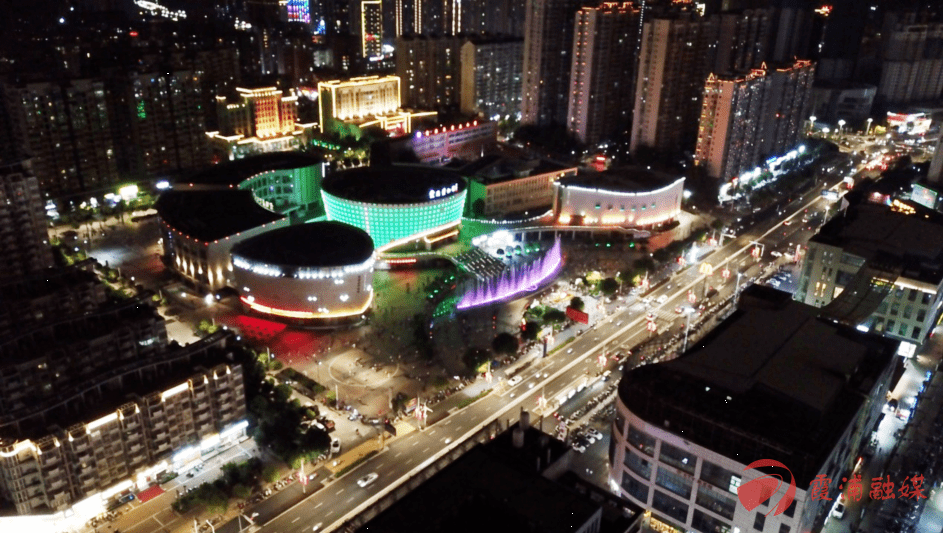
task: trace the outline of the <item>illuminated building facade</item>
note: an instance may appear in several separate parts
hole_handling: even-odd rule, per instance
[[[566,124],[568,111],[569,89],[575,13],[582,7],[579,0],[530,0],[525,11],[523,65],[522,123],[543,126],[554,124]]]
[[[675,221],[680,213],[684,190],[684,178],[672,179],[655,175],[644,170],[615,169],[604,174],[584,175],[560,180],[555,183],[554,208],[555,219],[562,225],[617,226],[645,228]]]
[[[0,442],[0,492],[20,515],[32,515],[71,508],[72,518],[80,527],[86,520],[103,512],[121,493],[147,490],[163,473],[183,471],[198,463],[204,457],[229,446],[246,436],[246,406],[241,367],[237,364],[206,364],[220,362],[227,335],[219,333],[199,342],[147,359],[109,370],[106,377],[94,377],[92,383],[75,381],[59,391],[73,405],[95,407],[94,412],[67,422],[58,419],[55,431],[23,436],[5,432]],[[106,379],[113,384],[120,384],[131,400],[119,404],[96,404],[100,380]],[[40,411],[61,410],[66,404],[62,402],[40,407]],[[166,376],[167,369],[185,373],[176,379]],[[208,366],[194,374],[193,367]],[[161,390],[153,390],[163,382],[167,385]],[[5,413],[4,421],[16,415]],[[61,366],[53,361],[49,367]]]
[[[314,126],[297,124],[297,95],[283,96],[283,91],[272,87],[254,89],[236,88],[238,98],[234,101],[222,96],[216,97],[218,119],[221,131],[206,132],[218,154],[225,160],[233,160],[256,154],[296,150],[301,148],[305,131]]]
[[[742,533],[800,533],[820,530],[836,500],[813,498],[818,473],[835,482],[854,473],[875,428],[879,424],[895,370],[895,344],[816,318],[816,312],[790,300],[789,294],[754,285],[743,292],[738,310],[696,347],[674,360],[637,367],[625,374],[619,384],[609,452],[610,488],[646,510],[651,530],[666,532]],[[747,509],[739,499],[740,486],[766,479],[775,492],[757,508]],[[783,466],[754,464],[761,460],[775,460]]]
[[[435,116],[437,112],[425,112],[419,113],[401,110],[401,79],[396,76],[370,76],[341,81],[318,82],[319,104],[319,123],[321,132],[335,132],[350,133],[352,128],[356,129],[374,125],[393,133],[412,133],[412,119],[419,117]]]
[[[639,23],[640,10],[631,3],[604,2],[598,7],[586,7],[576,12],[571,66],[567,126],[569,132],[584,144],[595,144],[628,126],[633,101],[632,94],[634,87],[633,62],[627,59],[634,56]]]
[[[402,82],[403,105],[411,108],[439,110],[458,105],[460,100],[461,64],[461,48],[464,42],[462,36],[436,34],[418,34],[399,37],[396,42],[396,73]]]
[[[544,160],[531,161],[515,160],[500,156],[486,156],[459,170],[463,175],[469,177],[469,194],[467,205],[469,213],[474,217],[493,217],[505,214],[516,214],[531,210],[546,210],[552,207],[555,194],[554,182],[563,178],[577,176],[578,172],[577,167],[566,167]]]
[[[0,166],[0,280],[22,276],[31,272],[51,267],[53,263],[52,249],[48,240],[44,203],[40,192],[38,180],[33,174],[29,159],[18,162]]]
[[[497,126],[494,121],[474,121],[450,125],[444,125],[431,129],[419,130],[410,135],[395,140],[392,144],[392,149],[399,147],[403,149],[410,148],[420,162],[438,164],[444,163],[456,158],[464,160],[473,160],[478,158],[485,152],[495,146],[497,139]]]
[[[360,4],[361,14],[361,53],[363,58],[370,59],[382,57],[383,24],[382,0],[361,0]]]
[[[231,284],[232,266],[229,252],[236,243],[273,229],[289,225],[291,213],[303,218],[325,215],[319,190],[325,163],[314,157],[299,153],[272,153],[218,165],[181,183],[174,184],[173,190],[163,193],[157,203],[164,248],[164,262],[187,282],[200,289],[215,290]]]
[[[379,252],[403,244],[422,241],[426,247],[457,236],[466,198],[466,180],[454,172],[437,168],[409,165],[390,166],[376,166],[346,170],[332,174],[324,181],[322,190],[327,218],[332,221],[339,221],[367,231]]]
[[[941,316],[942,297],[942,241],[937,239],[942,233],[941,217],[936,221],[917,214],[906,214],[884,205],[865,202],[851,206],[828,222],[809,242],[795,299],[809,305],[820,308],[823,314],[844,323],[911,345],[905,348],[910,353],[925,342]]]
[[[877,96],[884,104],[898,104],[939,101],[943,91],[943,57],[939,52],[943,38],[942,22],[938,21],[919,24],[898,24],[883,33],[884,40],[882,70]]]
[[[728,180],[738,176],[760,164],[766,157],[783,155],[800,141],[804,123],[808,114],[813,86],[815,67],[810,61],[796,60],[792,65],[770,69],[765,65],[744,76],[716,76],[710,74],[705,83],[695,157],[695,164],[705,166],[709,176]]]
[[[242,242],[232,249],[233,283],[238,290],[244,307],[255,312],[291,321],[344,322],[359,321],[372,304],[374,257],[373,241],[365,231],[339,222],[315,222],[288,227],[273,231]]]
[[[286,6],[287,18],[288,22],[297,22],[307,24],[311,24],[310,6],[309,5],[310,0],[288,0]]]

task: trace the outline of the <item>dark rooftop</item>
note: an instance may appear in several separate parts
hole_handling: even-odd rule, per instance
[[[576,532],[602,507],[589,497],[548,479],[535,471],[536,466],[547,467],[542,451],[549,451],[553,462],[568,452],[563,443],[533,428],[527,428],[523,448],[515,448],[512,444],[514,429],[506,431],[490,443],[478,445],[361,527],[361,532]]]
[[[343,223],[326,221],[302,224],[276,229],[246,240],[236,245],[232,252],[245,258],[284,266],[307,267],[323,267],[344,266],[362,263],[370,258],[374,250],[373,240],[364,230]]]
[[[864,202],[851,205],[824,225],[811,241],[842,248],[846,252],[868,260],[882,260],[887,266],[893,259],[897,259],[906,276],[936,284],[942,280],[943,244],[941,238],[943,231],[942,214],[920,208],[916,214],[910,215],[894,211],[884,205]]]
[[[324,191],[341,198],[360,202],[384,204],[400,204],[425,202],[430,200],[429,191],[458,184],[458,192],[462,192],[466,187],[466,181],[460,174],[444,169],[419,165],[385,165],[356,168],[333,173],[323,180],[322,187]]]
[[[573,177],[568,177],[561,179],[561,183],[567,185],[576,185],[593,188],[632,193],[653,191],[667,186],[676,182],[680,177],[645,169],[640,167],[622,167],[613,168],[603,172],[583,172]]]
[[[513,158],[501,155],[487,155],[457,170],[464,175],[482,184],[494,184],[503,182],[513,179],[566,170],[575,168],[559,164],[543,159],[526,160]]]
[[[269,223],[283,219],[281,215],[268,211],[257,204],[251,191],[235,190],[221,191],[167,191],[160,196],[155,206],[162,220],[176,230],[192,238],[208,242],[221,239]]]
[[[672,361],[639,367],[626,374],[619,385],[620,400],[636,415],[679,436],[746,464],[758,459],[775,458],[788,465],[803,489],[813,480],[837,442],[895,356],[897,343],[818,319],[814,308],[792,301],[787,293],[754,285],[744,291],[738,310],[684,355]]]
[[[276,152],[252,156],[219,164],[203,170],[180,182],[187,183],[227,186],[235,186],[252,176],[266,171],[295,169],[322,164],[322,159],[309,154],[297,152]]]

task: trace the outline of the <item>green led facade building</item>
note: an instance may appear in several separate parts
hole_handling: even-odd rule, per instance
[[[427,244],[447,238],[450,230],[460,225],[466,198],[467,184],[462,176],[448,170],[412,165],[395,165],[352,169],[333,174],[323,182],[322,195],[327,218],[333,221],[339,221],[363,229],[370,235],[379,251],[409,242],[426,238]]]

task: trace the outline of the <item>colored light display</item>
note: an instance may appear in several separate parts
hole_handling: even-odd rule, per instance
[[[342,222],[363,229],[370,235],[379,251],[460,224],[465,203],[466,189],[459,192],[447,197],[428,202],[412,204],[376,204],[347,200],[322,191],[326,213],[329,220]]]
[[[555,276],[562,264],[560,238],[558,238],[552,248],[540,258],[521,266],[515,266],[504,271],[499,275],[483,283],[479,283],[473,288],[466,292],[456,307],[460,310],[477,307],[507,300],[517,295],[537,288]]]
[[[309,0],[289,0],[286,7],[289,22],[301,22],[307,24],[311,23],[311,20],[309,6]]]

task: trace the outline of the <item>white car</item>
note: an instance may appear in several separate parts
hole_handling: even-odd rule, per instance
[[[838,502],[837,503],[831,512],[831,516],[838,519],[842,519],[845,514],[845,507],[842,503]]]
[[[517,385],[522,382],[523,378],[519,375],[517,375],[508,380],[508,386],[513,387]]]
[[[576,442],[572,444],[572,449],[580,453],[584,453],[586,451],[586,447],[583,445]]]
[[[592,436],[597,440],[601,440],[603,439],[603,435],[598,430],[594,429],[588,429],[587,434],[588,436]]]
[[[357,484],[361,487],[366,487],[375,481],[379,477],[377,473],[370,473],[357,480]]]
[[[657,299],[657,303],[660,304],[662,304],[666,302],[668,300],[668,296],[664,295],[662,295]]]
[[[331,442],[330,449],[331,453],[336,453],[340,452],[341,446],[339,438],[335,437],[336,438],[333,438]]]

